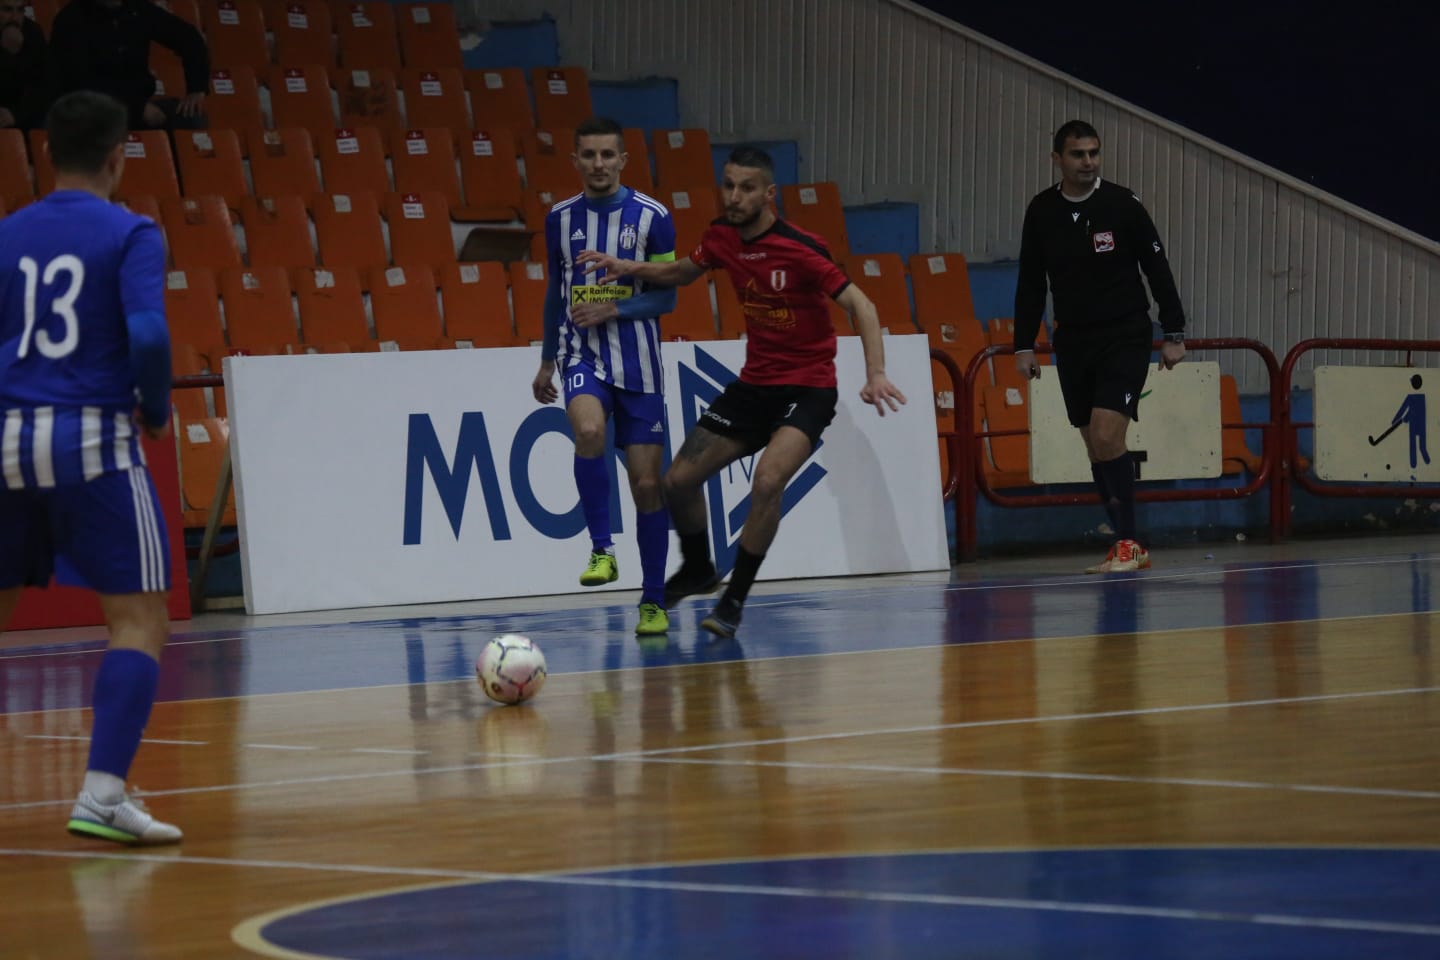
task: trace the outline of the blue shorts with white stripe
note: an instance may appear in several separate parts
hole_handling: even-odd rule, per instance
[[[88,587],[104,594],[169,591],[171,571],[166,527],[156,491],[146,466],[136,464],[124,469],[107,472],[89,481],[36,489],[10,489],[0,486],[0,590],[18,586],[45,586],[53,573],[62,584]]]

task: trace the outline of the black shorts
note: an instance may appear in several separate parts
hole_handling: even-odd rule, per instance
[[[814,447],[836,413],[838,394],[836,388],[778,385],[752,385],[737,379],[731,383],[701,416],[698,425],[717,434],[738,440],[745,445],[747,455],[766,447],[774,431],[782,426],[791,426],[805,432]]]
[[[1129,327],[1119,330],[1083,330],[1066,336],[1063,330],[1057,329],[1054,342],[1057,373],[1069,420],[1076,427],[1088,426],[1093,408],[1101,408],[1119,412],[1134,420],[1138,420],[1138,405],[1148,374],[1152,350],[1151,334],[1147,316],[1143,330]]]

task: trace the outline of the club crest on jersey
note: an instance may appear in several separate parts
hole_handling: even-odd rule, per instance
[[[619,242],[622,249],[627,250],[633,250],[637,241],[637,232],[635,227],[630,224],[626,224],[622,229],[619,235]]]
[[[770,277],[772,289],[777,292],[781,291],[785,288],[787,280],[786,270],[781,269],[771,270]]]
[[[1112,252],[1115,248],[1115,241],[1113,232],[1109,231],[1099,232],[1092,235],[1094,250],[1097,253]]]

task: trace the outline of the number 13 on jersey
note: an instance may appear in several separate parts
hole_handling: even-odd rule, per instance
[[[79,324],[75,308],[84,280],[84,264],[77,256],[65,254],[50,260],[42,272],[36,260],[27,256],[21,258],[18,265],[25,278],[24,317],[24,329],[16,357],[22,359],[27,356],[32,339],[40,355],[50,359],[60,359],[75,351],[79,341]],[[37,298],[39,285],[43,283],[47,287],[55,285],[61,273],[68,274],[68,284],[63,292],[50,303],[51,313],[61,319],[64,334],[58,342],[52,338],[49,329],[37,329]]]

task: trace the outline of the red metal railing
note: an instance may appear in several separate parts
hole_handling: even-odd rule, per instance
[[[1013,345],[1000,345],[987,348],[972,359],[955,396],[957,440],[951,449],[952,485],[958,484],[954,498],[956,517],[956,562],[971,562],[978,556],[978,530],[976,508],[980,492],[995,505],[1007,507],[1098,504],[1098,498],[1093,492],[1020,495],[1003,494],[992,488],[983,468],[983,442],[986,438],[1024,435],[1026,431],[976,431],[973,414],[975,382],[989,357],[1014,354]],[[1276,393],[1281,368],[1273,352],[1261,342],[1245,338],[1217,338],[1186,341],[1187,353],[1214,350],[1249,350],[1259,355],[1266,366],[1270,385],[1270,420],[1264,423],[1223,423],[1222,428],[1260,429],[1264,434],[1261,469],[1245,486],[1202,489],[1137,489],[1136,498],[1139,502],[1235,499],[1250,496],[1271,483],[1271,536],[1276,536],[1276,484],[1270,482],[1280,476],[1282,408]],[[1037,353],[1053,353],[1050,344],[1036,344]]]
[[[1315,338],[1296,344],[1285,356],[1277,384],[1281,409],[1283,460],[1284,469],[1272,496],[1272,535],[1282,540],[1291,534],[1292,482],[1313,495],[1336,497],[1379,497],[1440,498],[1440,486],[1398,482],[1361,484],[1349,483],[1342,485],[1318,481],[1298,471],[1298,429],[1314,429],[1314,422],[1291,422],[1291,389],[1294,370],[1301,356],[1313,350],[1328,349],[1405,351],[1407,368],[1413,352],[1440,352],[1440,341],[1424,341],[1389,339]]]

